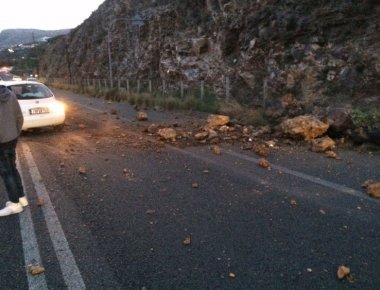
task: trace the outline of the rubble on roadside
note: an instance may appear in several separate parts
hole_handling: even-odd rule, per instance
[[[351,272],[349,267],[342,265],[338,267],[337,273],[337,277],[340,281],[341,280],[345,278],[349,275],[350,275],[350,271]]]
[[[177,133],[175,129],[171,128],[163,128],[158,130],[158,134],[162,139],[166,140],[175,141],[176,138],[178,134]]]
[[[262,158],[258,161],[258,165],[263,168],[269,169],[269,170],[271,169],[271,165],[270,165],[269,161],[263,158]]]
[[[334,151],[338,146],[346,143],[348,138],[343,137],[335,138],[329,135],[332,128],[334,132],[347,129],[347,120],[348,116],[346,111],[332,110],[328,115],[324,114],[308,115],[302,115],[292,118],[285,118],[277,125],[268,125],[258,126],[246,125],[226,115],[222,115],[212,114],[192,117],[185,120],[179,119],[173,122],[150,123],[145,127],[144,132],[159,139],[164,142],[168,142],[174,145],[183,146],[211,145],[216,146],[224,143],[239,144],[241,149],[252,151],[261,157],[266,158],[269,156],[272,149],[278,148],[281,144],[292,145],[303,143],[309,146],[310,151],[324,154],[326,158],[338,160],[343,159]],[[289,98],[283,101],[292,102]]]
[[[245,150],[251,150],[255,152],[259,155],[265,157],[269,155],[269,148],[273,147],[277,140],[272,140],[270,137],[273,131],[270,126],[259,126],[261,127],[245,126],[231,121],[229,117],[224,115],[215,115],[211,114],[205,119],[200,119],[191,123],[160,124],[152,123],[145,128],[144,132],[152,136],[156,136],[162,140],[173,144],[190,146],[203,145],[214,145],[215,147],[223,143],[237,143],[241,144],[241,148]],[[269,142],[268,144],[264,142]]]
[[[363,188],[367,191],[368,195],[376,198],[380,198],[380,182],[369,179],[370,180],[365,181],[362,185]]]
[[[323,136],[325,137],[318,138],[311,140],[311,151],[316,152],[322,153],[323,152],[330,151],[335,148],[336,145],[334,140],[327,136]]]
[[[324,152],[326,157],[338,160],[341,160],[341,157],[335,152],[331,150],[328,150]]]
[[[311,140],[321,136],[326,133],[329,127],[329,124],[321,121],[317,117],[309,115],[299,116],[294,118],[283,121],[280,125],[282,131],[286,134],[292,136],[302,136],[306,140]]]
[[[136,116],[136,119],[139,121],[146,121],[148,120],[148,116],[146,112],[140,111],[139,111]]]

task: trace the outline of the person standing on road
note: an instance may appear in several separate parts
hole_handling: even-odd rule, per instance
[[[14,93],[4,86],[0,86],[0,175],[4,182],[8,194],[9,200],[4,208],[0,210],[0,216],[6,216],[19,213],[23,211],[23,207],[28,205],[28,201],[25,195],[20,175],[16,166],[16,150],[17,140],[20,134],[24,119],[17,98]]]

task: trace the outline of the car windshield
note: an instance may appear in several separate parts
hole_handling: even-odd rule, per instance
[[[8,88],[14,92],[19,100],[34,99],[48,98],[53,96],[53,94],[45,85],[39,84],[19,84],[15,85],[12,85],[8,87]]]

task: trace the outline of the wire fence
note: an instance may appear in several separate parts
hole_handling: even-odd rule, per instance
[[[202,81],[187,83],[180,81],[160,79],[130,79],[120,78],[113,81],[113,88],[109,79],[77,79],[55,78],[46,79],[48,83],[54,85],[69,85],[94,89],[95,90],[104,91],[114,90],[125,93],[129,95],[144,95],[148,94],[154,96],[169,96],[177,98],[184,99],[187,97],[192,97],[203,100],[212,96],[216,98],[230,100],[230,78],[225,76],[223,85],[215,86]]]

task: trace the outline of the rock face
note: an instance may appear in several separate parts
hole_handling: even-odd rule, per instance
[[[274,109],[276,116],[287,115],[289,110],[293,116],[311,112],[316,107],[325,107],[344,102],[359,104],[369,98],[375,98],[375,104],[379,105],[380,69],[380,27],[377,20],[380,13],[380,1],[349,1],[345,0],[327,1],[264,0],[260,1],[230,0],[106,0],[86,21],[66,36],[55,40],[40,61],[40,75],[48,77],[64,77],[76,79],[108,79],[108,47],[112,56],[112,66],[115,78],[181,80],[188,86],[201,81],[211,86],[216,94],[224,96],[226,77],[229,77],[230,96],[242,104]],[[136,20],[143,19],[144,24]]]

